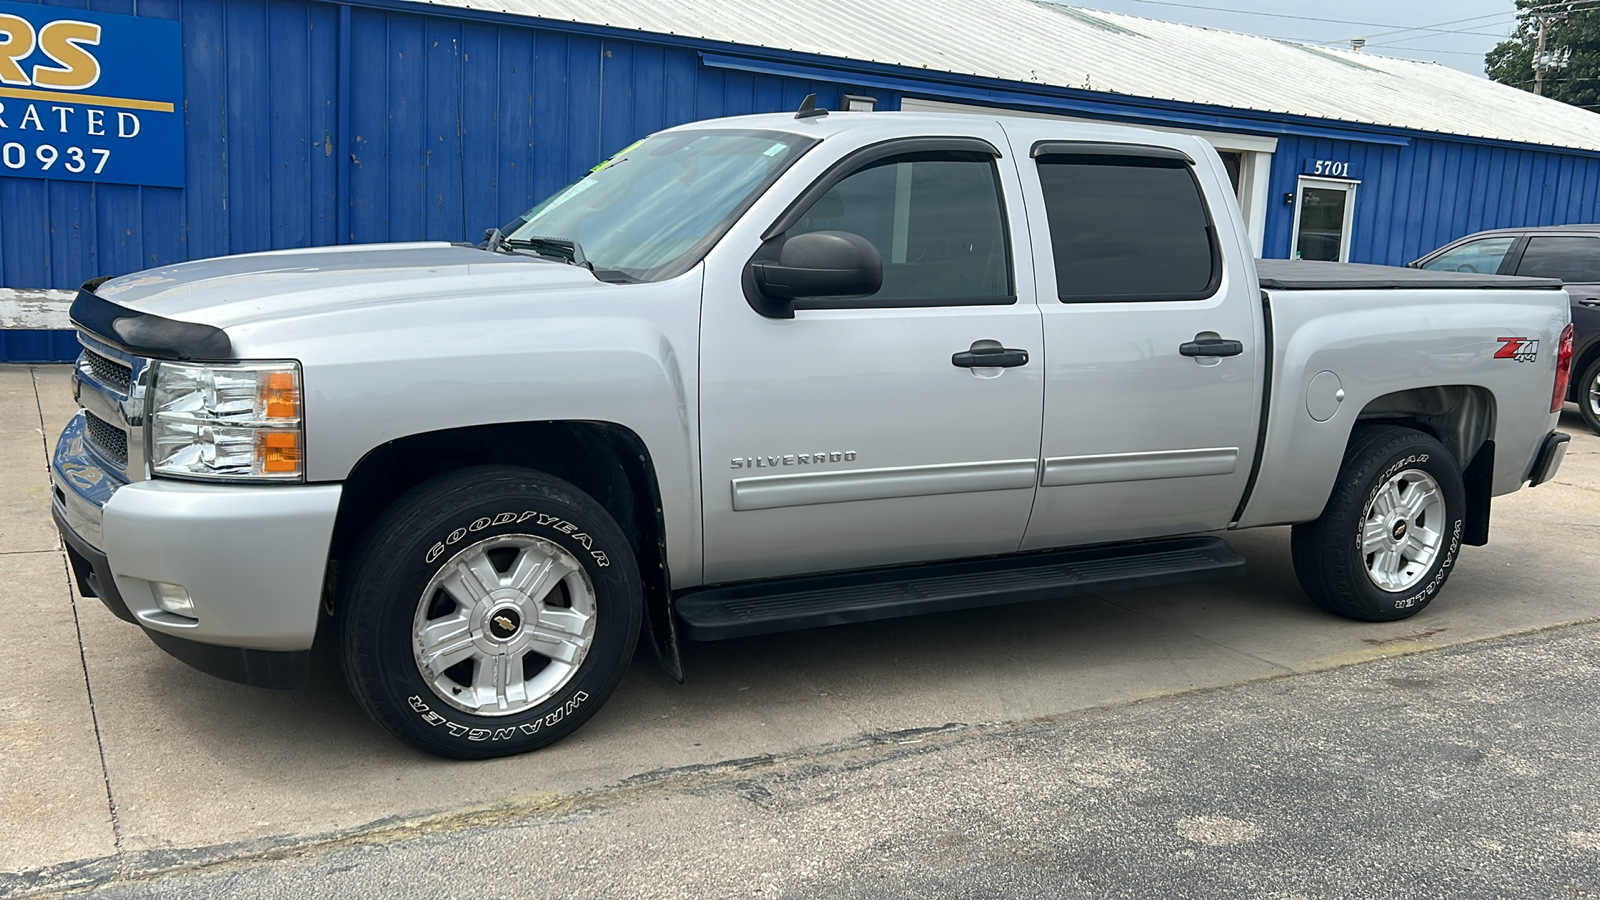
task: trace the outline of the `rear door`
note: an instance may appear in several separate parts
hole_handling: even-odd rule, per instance
[[[1027,197],[1047,357],[1041,484],[1023,547],[1031,549],[1204,531],[1226,527],[1236,511],[1254,455],[1264,359],[1258,291],[1238,212],[1229,204],[1208,205],[1205,198],[1228,196],[1223,173],[1197,141],[1148,146],[1055,140],[1048,125],[1006,123]]]
[[[1535,234],[1529,236],[1516,270],[1517,275],[1560,279],[1565,283],[1573,304],[1576,323],[1580,307],[1586,311],[1600,305],[1600,235]]]
[[[1029,269],[1015,267],[1013,249],[1026,246],[1027,230],[1015,168],[1000,153],[1005,138],[996,123],[986,123],[969,138],[923,138],[874,144],[847,155],[805,192],[776,241],[814,230],[847,231],[874,243],[884,263],[883,288],[871,296],[796,303],[794,318],[768,318],[755,311],[740,280],[748,255],[739,253],[738,268],[708,268],[702,316],[701,407],[705,580],[710,583],[1016,551],[1021,541],[1034,495],[1042,409],[1042,328]],[[974,368],[957,358],[979,345],[1027,351],[1030,361],[1009,368]]]
[[[1570,298],[1576,351],[1575,362],[1583,360],[1587,349],[1600,341],[1600,235],[1535,233],[1530,235],[1515,274],[1562,279]],[[1577,398],[1579,404],[1592,402],[1585,386]],[[1571,376],[1575,383],[1581,378],[1583,371],[1574,371]]]

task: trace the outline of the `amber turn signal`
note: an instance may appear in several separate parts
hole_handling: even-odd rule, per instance
[[[299,393],[296,383],[296,373],[292,371],[274,371],[265,373],[265,377],[261,383],[261,398],[263,410],[267,418],[280,419],[297,418],[299,414]]]
[[[257,456],[259,472],[268,473],[299,473],[303,456],[300,444],[300,433],[296,430],[270,431],[264,430],[257,433]]]

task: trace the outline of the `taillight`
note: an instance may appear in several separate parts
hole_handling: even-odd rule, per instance
[[[1560,336],[1555,377],[1550,412],[1556,413],[1561,411],[1568,390],[1573,353],[1574,335],[1574,327],[1570,322]]]

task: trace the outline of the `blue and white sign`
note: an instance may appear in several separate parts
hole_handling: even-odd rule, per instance
[[[181,25],[174,21],[0,0],[0,176],[182,187],[184,183]]]
[[[1335,179],[1357,181],[1361,180],[1361,172],[1359,166],[1347,160],[1323,159],[1304,159],[1301,174],[1311,176]]]

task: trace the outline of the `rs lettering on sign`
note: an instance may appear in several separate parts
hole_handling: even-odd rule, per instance
[[[0,0],[0,176],[122,183],[174,187],[183,187],[182,36],[179,22],[141,16],[119,15]]]

